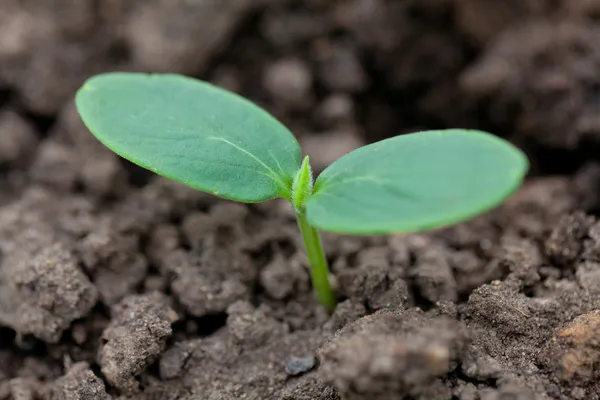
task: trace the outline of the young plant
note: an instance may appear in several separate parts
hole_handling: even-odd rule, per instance
[[[317,229],[346,234],[379,234],[415,232],[447,226],[472,218],[497,206],[520,186],[528,168],[528,161],[523,153],[504,140],[484,132],[458,129],[423,132],[398,136],[365,146],[349,153],[332,164],[314,182],[308,156],[302,158],[300,146],[291,132],[267,112],[242,97],[203,81],[172,74],[109,73],[91,77],[76,94],[76,106],[86,126],[105,145],[119,155],[142,167],[191,187],[226,199],[249,203],[281,198],[289,200],[293,206],[311,267],[312,284],[320,303],[331,313],[335,308],[336,299],[328,278],[328,267]]]

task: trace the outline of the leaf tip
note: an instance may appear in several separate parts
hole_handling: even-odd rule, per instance
[[[304,210],[306,201],[313,191],[313,182],[312,169],[309,162],[309,156],[306,154],[294,178],[292,185],[292,203],[297,213],[302,213]]]
[[[301,169],[307,166],[310,168],[309,159],[309,155],[306,155],[303,159],[303,160],[300,167]]]

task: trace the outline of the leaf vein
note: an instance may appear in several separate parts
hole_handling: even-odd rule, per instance
[[[287,187],[286,186],[282,179],[267,165],[256,156],[250,152],[242,148],[228,140],[221,137],[217,137],[211,136],[207,139],[220,141],[229,145],[233,147],[244,154],[248,156],[254,160],[269,172],[269,177],[277,183],[283,188]]]

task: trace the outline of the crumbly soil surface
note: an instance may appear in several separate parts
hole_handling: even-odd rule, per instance
[[[0,4],[0,400],[112,400],[236,400],[600,400],[600,122],[600,2],[596,0],[404,0],[226,0],[132,0],[3,0]],[[105,150],[82,125],[71,100],[76,89],[91,74],[115,69],[177,72],[202,77],[250,97],[290,126],[319,170],[343,154],[367,142],[422,128],[467,127],[492,131],[520,145],[532,159],[532,172],[525,185],[501,207],[472,221],[447,229],[415,235],[362,237],[323,234],[339,306],[329,317],[313,298],[301,241],[290,206],[280,201],[243,205],[220,200],[142,171]]]

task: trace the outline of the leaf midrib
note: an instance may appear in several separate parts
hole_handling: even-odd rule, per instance
[[[283,189],[285,189],[286,185],[282,178],[271,168],[266,164],[262,161],[255,155],[249,151],[222,137],[209,136],[207,139],[220,141],[231,146],[243,154],[251,158],[266,170],[268,172],[265,175],[271,179]]]

